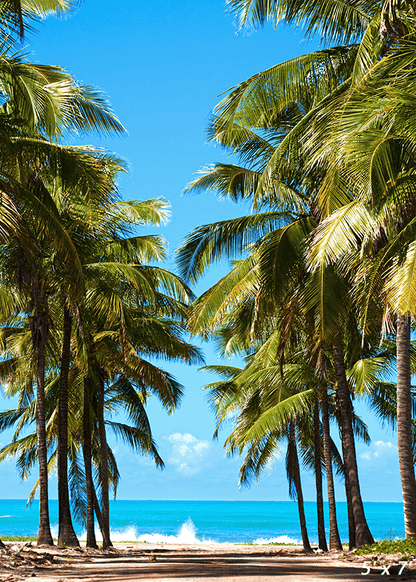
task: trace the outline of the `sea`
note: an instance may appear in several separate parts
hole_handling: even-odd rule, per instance
[[[118,500],[110,502],[111,526],[112,541],[149,542],[159,542],[184,544],[225,543],[252,543],[257,544],[280,543],[301,543],[301,537],[296,503],[289,501],[197,501]],[[37,536],[39,504],[36,499],[29,508],[24,499],[0,500],[0,539],[8,535]],[[365,511],[370,529],[375,539],[396,539],[404,536],[403,509],[402,503],[385,502],[366,502]],[[304,502],[309,536],[312,543],[317,543],[318,537],[316,523],[316,502]],[[348,541],[347,503],[337,502],[337,517],[342,541]],[[50,517],[53,537],[57,537],[58,505],[56,500],[50,500]],[[80,538],[86,537],[82,527],[78,525],[76,531]],[[326,504],[326,527],[329,535],[328,508]]]

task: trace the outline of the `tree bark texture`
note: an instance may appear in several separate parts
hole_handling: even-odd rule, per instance
[[[95,514],[96,517],[103,537],[104,539],[104,528],[102,514],[95,489],[95,487],[93,487],[93,502]]]
[[[289,440],[288,447],[290,447],[291,465],[291,476],[295,486],[298,506],[298,510],[303,546],[305,552],[310,553],[312,552],[308,536],[304,508],[303,494],[301,484],[299,462],[297,452],[295,426],[292,420],[289,424]]]
[[[101,464],[101,492],[102,494],[101,505],[103,528],[103,548],[105,549],[112,546],[110,538],[109,502],[108,471],[108,452],[104,416],[104,410],[105,390],[104,379],[100,373],[99,375],[99,383],[98,404],[97,411],[99,431]]]
[[[319,404],[317,401],[314,405],[314,436],[315,458],[315,468],[316,488],[317,510],[318,536],[318,544],[320,549],[326,552],[328,551],[325,532],[323,497],[322,482],[322,467],[321,444],[320,417],[319,412]]]
[[[337,395],[340,411],[342,430],[342,439],[345,444],[345,448],[343,447],[345,469],[348,475],[351,493],[351,503],[354,516],[356,544],[360,547],[366,544],[372,544],[374,541],[368,526],[365,516],[360,490],[354,437],[352,425],[352,405],[345,370],[345,364],[341,336],[337,333],[334,349],[334,361],[337,384]]]
[[[337,522],[334,482],[333,477],[331,442],[329,420],[327,395],[326,390],[321,401],[322,424],[324,447],[324,456],[326,472],[328,496],[329,516],[330,529],[329,546],[331,550],[342,550],[342,547]]]
[[[411,393],[410,348],[410,319],[408,315],[397,315],[397,418],[398,452],[404,509],[405,531],[406,538],[416,536],[416,487],[412,449]]]
[[[45,350],[49,336],[49,325],[47,297],[42,286],[32,272],[26,274],[32,298],[27,308],[29,314],[32,344],[36,365],[37,396],[36,403],[36,418],[37,448],[39,464],[39,495],[40,499],[39,512],[39,520],[38,545],[54,545],[50,529],[48,494],[48,476],[47,451],[45,400]]]
[[[45,405],[45,384],[44,380],[45,370],[45,360],[43,350],[37,356],[37,394],[36,415],[37,437],[37,447],[39,463],[39,495],[40,499],[39,508],[39,518],[38,545],[53,545],[53,540],[50,528],[48,494],[48,478],[47,451]]]
[[[70,344],[71,340],[72,318],[70,311],[66,303],[64,307],[63,330],[63,339],[61,363],[59,395],[58,449],[58,489],[59,511],[59,522],[58,545],[65,546],[78,547],[79,543],[74,530],[71,516],[68,485],[68,384],[71,355],[71,351]]]
[[[344,480],[346,497],[347,505],[348,523],[349,541],[349,549],[352,550],[357,547],[356,538],[356,533],[354,515],[352,504],[352,498],[348,472],[346,470],[344,464]],[[341,437],[342,446],[342,450],[343,458],[347,457],[346,456],[345,446],[345,442]]]
[[[86,527],[87,537],[86,546],[92,548],[97,548],[94,527],[94,514],[93,491],[94,487],[92,473],[92,447],[91,443],[92,435],[90,413],[90,402],[91,398],[90,389],[90,383],[89,378],[85,375],[84,381],[83,438],[83,451],[85,471],[87,506],[87,518]]]

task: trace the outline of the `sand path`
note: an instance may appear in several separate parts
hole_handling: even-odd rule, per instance
[[[8,550],[0,553],[0,580],[11,582],[33,579],[39,582],[107,582],[157,581],[164,582],[271,582],[276,580],[291,582],[353,581],[416,580],[416,565],[411,564],[399,574],[401,565],[385,566],[383,557],[378,564],[372,565],[369,574],[364,564],[364,558],[343,553],[304,555],[299,548],[270,546],[208,545],[141,544],[116,544],[115,551],[42,549],[21,544],[8,544]]]

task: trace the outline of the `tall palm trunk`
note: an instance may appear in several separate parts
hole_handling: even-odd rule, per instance
[[[374,541],[366,521],[360,490],[357,465],[355,444],[352,423],[352,405],[345,371],[345,367],[341,336],[338,332],[334,347],[334,362],[337,385],[337,395],[339,404],[342,429],[343,448],[345,469],[348,475],[351,493],[351,503],[354,516],[356,540],[357,547],[360,547],[366,544],[372,544]]]
[[[416,488],[412,449],[412,432],[410,380],[411,376],[410,367],[410,320],[408,315],[397,315],[397,322],[397,425],[399,462],[404,509],[405,531],[406,537],[416,537]]]
[[[38,545],[54,545],[50,529],[48,494],[48,474],[45,403],[45,348],[47,344],[49,335],[49,327],[47,307],[47,299],[37,279],[33,274],[36,269],[32,268],[29,278],[32,300],[28,306],[28,313],[32,313],[30,320],[32,345],[36,361],[36,378],[37,384],[36,417],[37,447],[39,466],[39,522]]]
[[[310,553],[312,550],[309,541],[306,524],[306,520],[304,510],[303,494],[301,484],[299,464],[297,452],[295,428],[293,421],[292,420],[289,424],[287,463],[287,471],[289,479],[289,483],[295,486],[301,532],[304,551]],[[290,493],[292,497],[291,486],[290,488]]]
[[[85,471],[87,507],[87,516],[86,527],[87,537],[86,546],[92,548],[97,548],[94,527],[94,508],[93,493],[94,487],[92,473],[92,447],[91,445],[92,435],[90,415],[90,403],[91,397],[89,376],[84,376],[84,398],[83,421],[83,451]]]
[[[332,463],[332,457],[330,431],[329,422],[328,405],[327,394],[325,389],[321,402],[322,424],[324,447],[324,456],[327,480],[329,515],[330,529],[329,544],[330,550],[341,550],[342,548],[337,522],[335,496]]]
[[[98,418],[100,445],[101,467],[101,486],[102,498],[101,507],[102,511],[103,539],[103,548],[105,549],[112,546],[110,538],[109,511],[109,500],[108,477],[108,451],[104,418],[104,408],[105,392],[104,379],[101,373],[99,375],[99,388],[97,414]]]
[[[326,552],[328,551],[325,532],[323,497],[322,482],[322,468],[321,445],[321,437],[319,411],[319,404],[317,401],[314,405],[314,436],[315,458],[315,470],[316,488],[317,510],[318,536],[318,544],[320,549]]]
[[[64,307],[63,330],[63,339],[61,363],[59,395],[58,449],[58,489],[59,511],[59,523],[58,546],[80,546],[74,530],[71,517],[68,486],[68,383],[71,353],[70,347],[72,323],[72,317],[68,306],[65,303]]]
[[[352,498],[348,472],[345,470],[345,488],[347,504],[348,523],[349,539],[349,550],[353,550],[356,546],[356,534],[354,514],[352,504]],[[345,459],[345,453],[343,450],[343,456]]]
[[[40,498],[39,513],[39,518],[38,545],[53,545],[53,540],[50,528],[48,494],[48,477],[47,454],[46,428],[45,425],[45,385],[44,381],[45,369],[45,358],[43,352],[37,354],[37,393],[36,416],[37,438],[37,447],[39,463],[39,494]]]
[[[101,509],[99,505],[98,499],[96,494],[95,487],[93,487],[93,502],[95,515],[97,519],[103,538],[104,540],[104,528],[102,514]]]

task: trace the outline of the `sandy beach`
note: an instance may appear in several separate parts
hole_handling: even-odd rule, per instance
[[[356,556],[346,552],[304,554],[300,548],[284,546],[257,546],[222,544],[210,544],[196,545],[131,543],[115,544],[114,550],[102,550],[38,548],[33,544],[17,543],[7,543],[6,550],[1,550],[0,581],[16,582],[34,578],[39,582],[117,582],[141,580],[179,582],[254,582],[279,580],[293,582],[379,580],[416,580],[416,564],[399,564],[398,556]]]

